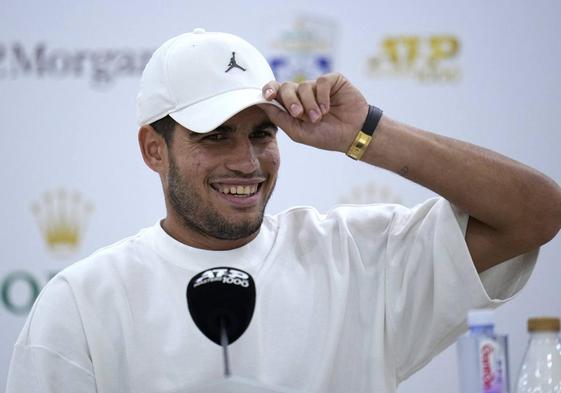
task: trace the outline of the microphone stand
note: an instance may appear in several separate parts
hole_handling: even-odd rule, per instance
[[[224,371],[225,377],[229,377],[231,375],[230,370],[229,360],[228,353],[228,339],[225,320],[224,317],[220,317],[220,337],[221,345],[223,349]]]

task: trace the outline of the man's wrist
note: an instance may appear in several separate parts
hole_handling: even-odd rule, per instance
[[[357,133],[353,141],[347,150],[346,155],[356,160],[360,160],[364,153],[367,149],[373,139],[373,135],[383,114],[382,110],[372,105],[369,105],[367,116],[361,129]]]

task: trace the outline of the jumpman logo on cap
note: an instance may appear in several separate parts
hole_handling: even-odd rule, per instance
[[[235,57],[235,52],[232,52],[232,56],[228,65],[228,67],[225,72],[227,72],[234,68],[238,68],[242,70],[242,71],[246,71],[246,69],[237,64]]]

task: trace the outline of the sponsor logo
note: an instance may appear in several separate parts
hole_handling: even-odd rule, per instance
[[[277,80],[285,81],[290,80],[298,82],[316,78],[321,75],[332,71],[334,46],[336,34],[336,23],[330,19],[307,16],[303,16],[295,19],[290,27],[281,29],[276,33],[272,43],[274,54],[269,57],[269,62]]]
[[[246,69],[237,64],[235,57],[235,52],[232,52],[232,55],[229,62],[228,67],[225,72],[227,73],[228,72],[234,68],[237,68],[245,72],[246,70]]]
[[[63,188],[58,190],[46,192],[36,201],[32,203],[31,208],[48,250],[56,257],[64,258],[74,255],[78,250],[83,237],[88,219],[93,210],[93,204],[86,200],[79,192],[69,192]],[[58,273],[58,270],[48,270],[42,273],[19,270],[15,270],[0,278],[0,297],[3,307],[11,314],[25,316],[31,309],[40,291],[47,282]]]
[[[19,270],[14,271],[3,277],[0,283],[0,291],[2,304],[7,311],[16,315],[26,315],[31,309],[41,289],[47,281],[51,279],[57,272],[47,272],[44,277],[40,277],[30,272]]]
[[[40,42],[31,45],[20,42],[0,42],[0,80],[14,80],[32,77],[40,79],[47,79],[60,80],[69,78],[89,80],[91,86],[97,88],[103,88],[113,85],[119,78],[140,76],[153,51],[146,49],[69,49],[53,47],[46,43]]]
[[[39,201],[33,203],[31,208],[42,235],[49,250],[59,256],[66,256],[74,253],[78,250],[89,216],[93,210],[93,204],[82,197],[80,193],[76,192],[71,193],[63,189],[52,192],[45,192],[42,196]]]
[[[486,392],[492,388],[495,378],[495,374],[493,370],[492,358],[494,350],[493,346],[488,344],[482,345],[481,351],[482,367],[481,365],[482,373],[483,387]]]
[[[206,284],[212,282],[221,282],[225,284],[230,284],[239,285],[243,287],[249,287],[249,275],[242,271],[236,269],[230,268],[214,268],[203,272],[199,278],[195,282],[193,286],[195,288],[201,285]]]
[[[450,34],[440,34],[427,36],[409,35],[403,35],[387,36],[381,40],[377,54],[368,59],[368,68],[371,76],[381,78],[391,77],[412,78],[422,82],[432,83],[437,82],[453,82],[459,80],[461,76],[461,70],[459,65],[460,43],[458,37]]]
[[[340,197],[338,202],[344,204],[361,204],[384,203],[392,203],[401,204],[403,203],[402,198],[387,185],[381,185],[373,182],[369,182],[352,187],[350,191],[341,197]]]

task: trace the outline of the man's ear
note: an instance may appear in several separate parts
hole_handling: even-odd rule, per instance
[[[168,160],[168,148],[164,137],[154,130],[156,129],[149,125],[143,125],[139,130],[138,138],[139,144],[143,159],[147,166],[157,173],[162,174],[166,173]]]

